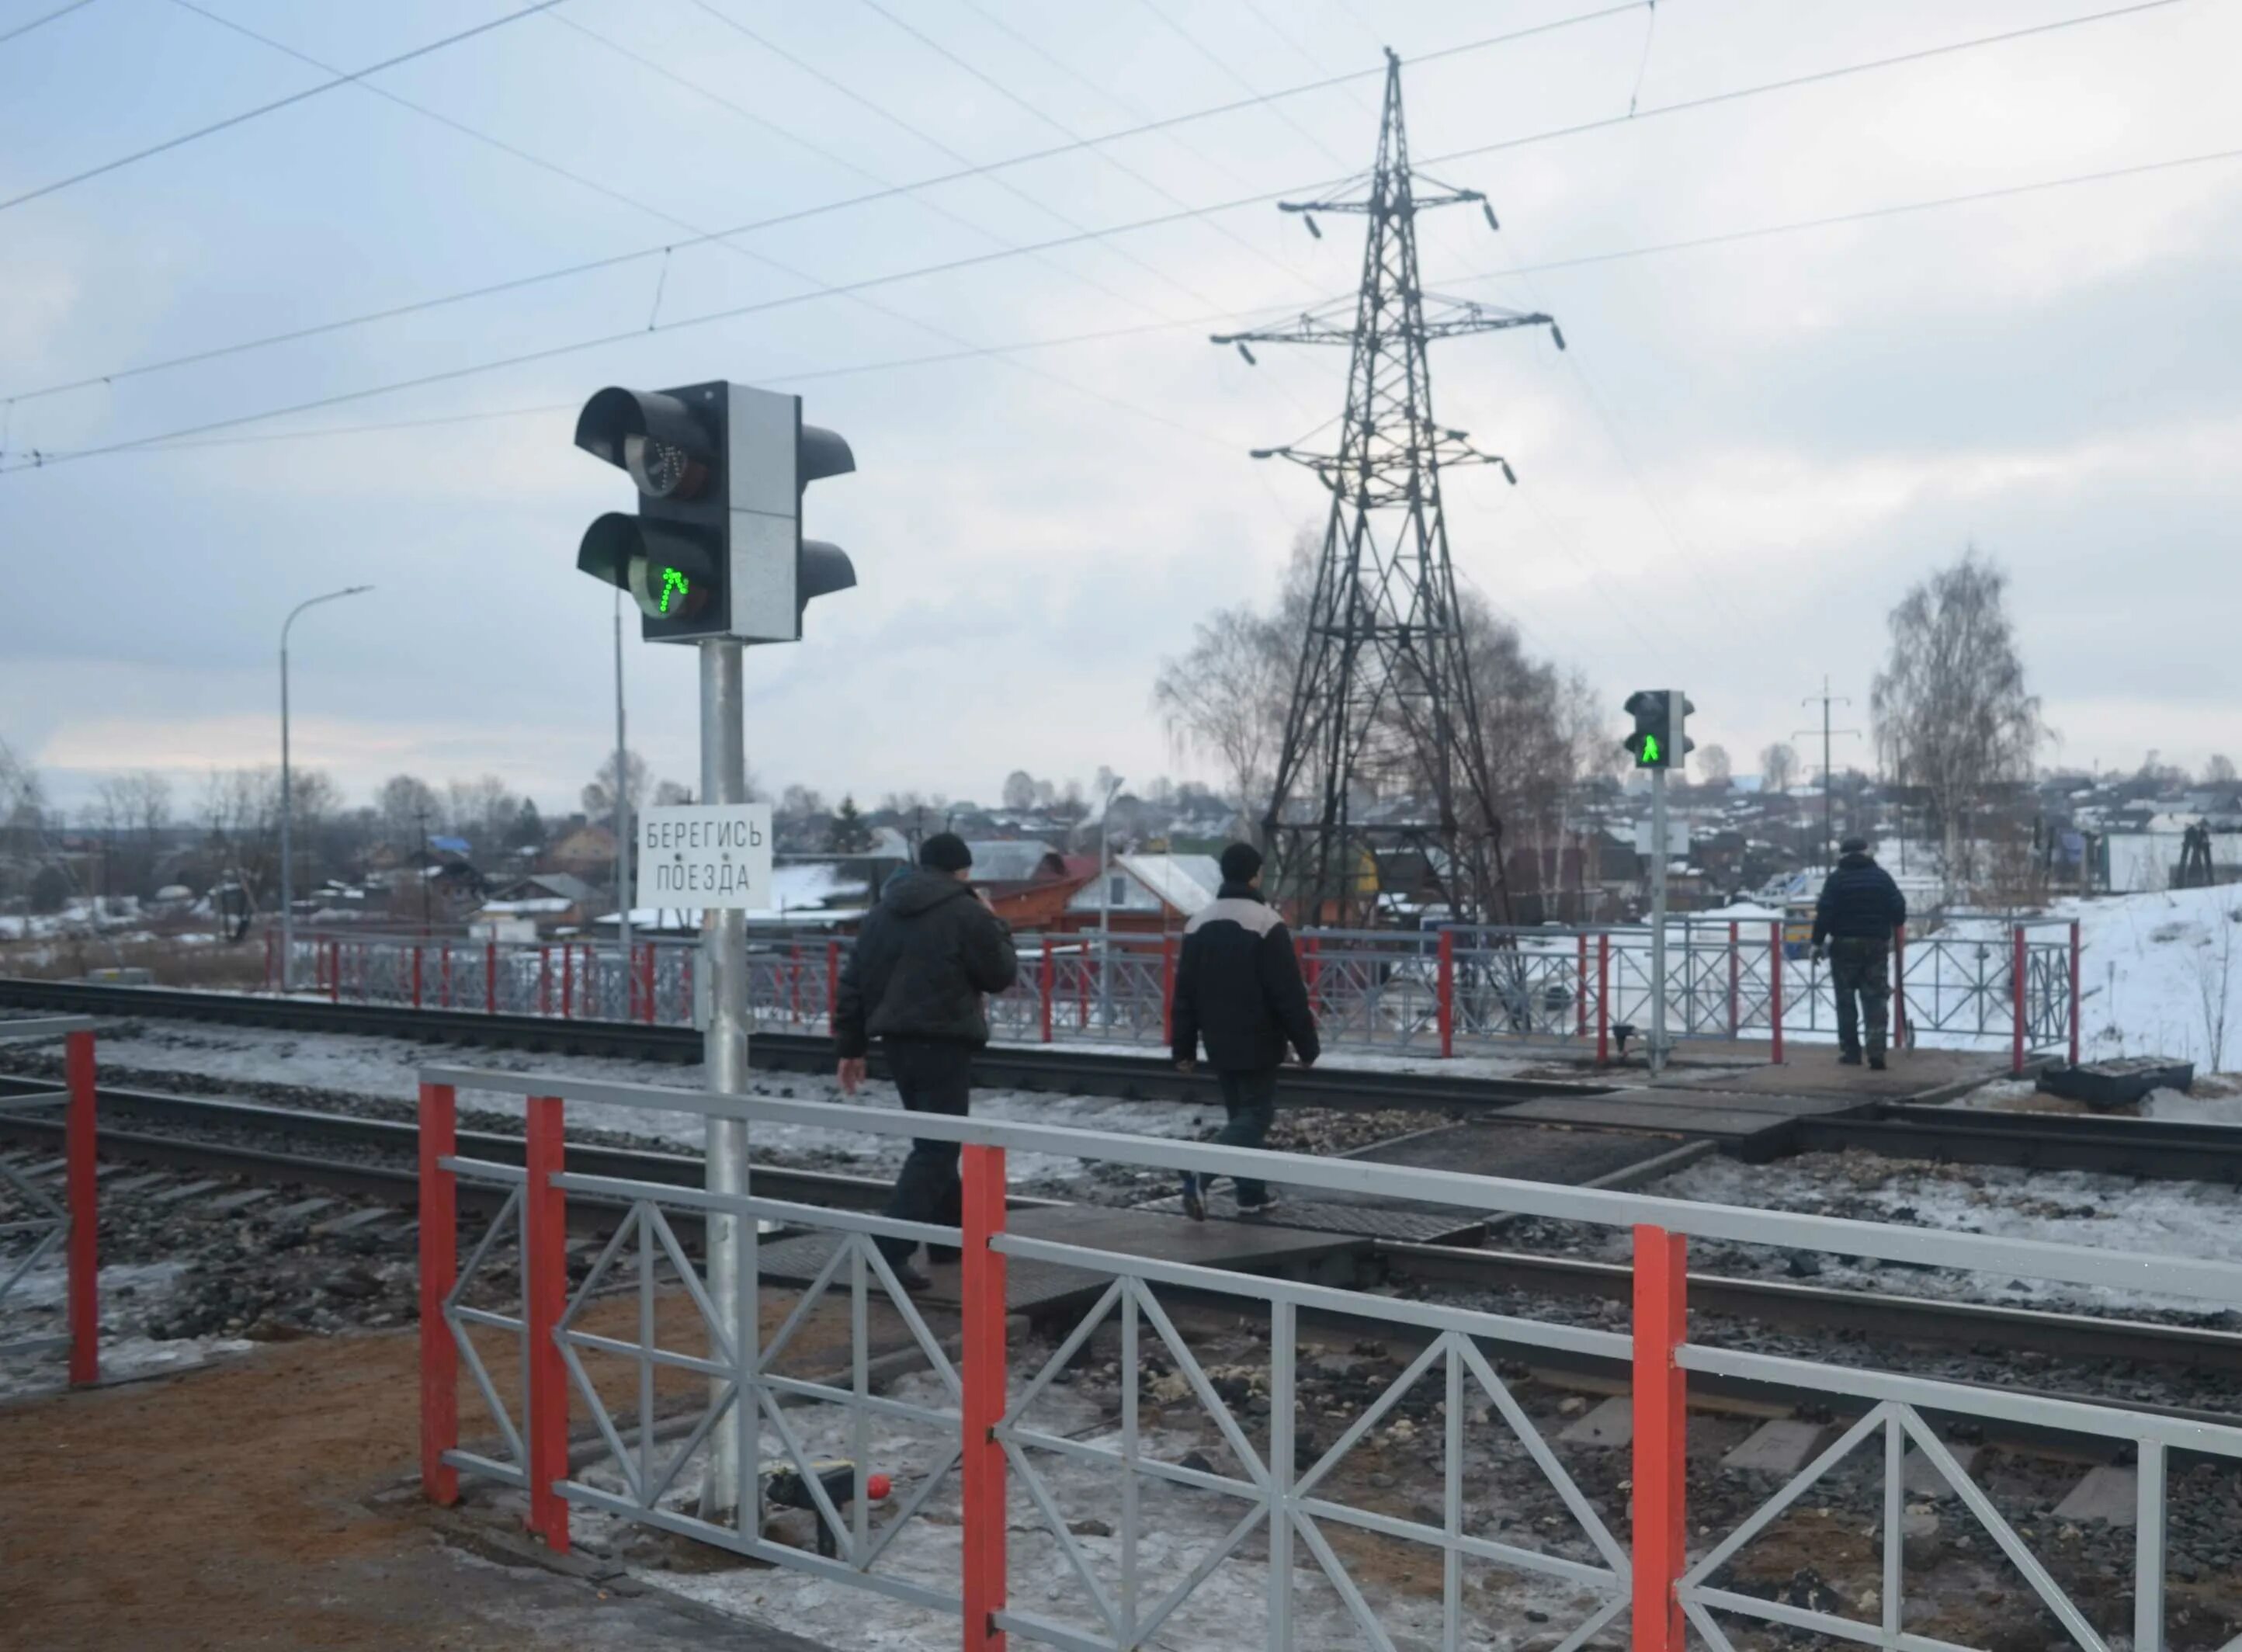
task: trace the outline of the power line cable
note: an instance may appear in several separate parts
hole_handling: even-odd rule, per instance
[[[2211,164],[2242,160],[2241,147],[2035,182],[1754,228],[1748,230],[1450,278],[1446,285],[1503,279],[1517,275],[1791,233]],[[48,463],[139,449],[193,435],[460,379],[642,337],[647,328],[619,332],[324,398],[184,429],[49,457]],[[662,323],[652,331],[665,332],[823,296],[802,294]],[[1151,332],[1288,312],[1289,306],[1146,325],[1141,331]],[[869,279],[871,283],[888,283],[927,272],[921,270]],[[36,467],[31,461],[6,467],[0,473]]]
[[[91,3],[93,0],[71,0],[66,4],[0,34],[0,44],[4,44]]]
[[[339,74],[329,80],[0,201],[0,212],[51,194],[318,97],[335,89],[493,31],[560,3],[562,0],[537,0],[522,9],[396,55],[355,71]]]
[[[415,301],[14,393],[12,400],[28,401],[348,328],[409,316],[448,305],[502,295],[540,284],[595,272],[722,239],[910,195],[958,181],[1254,107],[1272,99],[1300,95],[1385,72],[1382,68],[1359,71],[1153,121],[1077,143],[1064,144],[750,221],[702,236],[596,258]],[[1412,61],[1423,62],[1459,56],[1638,10],[1645,0],[1624,3],[1436,50]],[[1119,226],[1100,233],[1117,233],[1271,202],[1294,190],[1258,194]],[[553,19],[671,78],[675,75],[574,20],[554,12]],[[822,157],[861,173],[862,169],[789,134],[782,134]],[[692,88],[768,127],[769,124],[696,85]],[[1023,250],[1073,244],[1071,238]],[[1327,179],[1306,190],[1342,180]]]

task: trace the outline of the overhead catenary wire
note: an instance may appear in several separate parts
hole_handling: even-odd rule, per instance
[[[705,244],[918,193],[939,186],[1232,113],[1275,99],[1303,95],[1383,73],[1383,67],[1355,71],[1162,118],[1076,142],[1066,143],[755,219],[697,237],[668,241],[367,312],[11,393],[10,400],[26,401],[89,388],[361,326],[396,319],[447,306],[514,292],[540,284],[593,273]],[[1640,10],[1646,0],[1624,0],[1618,3],[1421,54],[1413,63],[1452,58]],[[1100,232],[1109,235],[1273,201],[1290,190],[1237,198]],[[678,77],[563,14],[551,13],[552,21],[587,35],[671,78]],[[860,169],[791,134],[782,134],[815,153],[861,172]],[[1074,243],[1071,238],[1023,251]],[[693,90],[722,102],[721,96],[695,86]]]
[[[1456,285],[1637,257],[1648,257],[1739,241],[1825,228],[2213,164],[2242,161],[2242,146],[1914,202],[1897,204],[1703,237],[1450,277],[1442,285]],[[300,403],[183,429],[46,456],[46,464],[149,448],[214,431],[462,379],[644,336],[646,328],[634,329],[380,386],[365,387]],[[1290,312],[1289,305],[1153,323],[1127,330],[1149,332]],[[653,331],[662,332],[731,319],[740,311],[726,311],[667,321]],[[809,293],[795,299],[776,299],[742,309],[767,307],[820,296]],[[0,468],[0,474],[36,467],[26,461]],[[990,346],[978,353],[1001,353],[1006,346]],[[903,279],[908,272],[880,280]]]
[[[65,4],[0,34],[0,44],[4,44],[92,3],[92,0],[70,0]]]
[[[339,87],[361,81],[364,77],[430,55],[548,10],[562,0],[533,0],[533,4],[395,55],[357,71],[338,73],[328,80],[25,191],[0,201],[0,212],[52,194],[319,97]]]

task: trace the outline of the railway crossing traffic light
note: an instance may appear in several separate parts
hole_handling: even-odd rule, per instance
[[[1635,720],[1635,730],[1622,743],[1639,769],[1681,769],[1695,742],[1686,735],[1686,719],[1695,706],[1680,690],[1641,690],[1630,695],[1623,708]]]
[[[688,641],[729,637],[749,642],[796,641],[808,601],[856,584],[849,558],[836,545],[802,539],[800,519],[802,494],[809,482],[856,469],[849,445],[834,432],[802,424],[799,397],[718,381],[649,392],[609,386],[593,396],[579,414],[574,444],[628,473],[640,493],[638,512],[602,514],[586,532],[580,547],[578,568],[628,592],[641,612],[644,641]]]

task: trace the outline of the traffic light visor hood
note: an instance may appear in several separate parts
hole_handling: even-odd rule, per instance
[[[704,485],[713,461],[715,445],[711,432],[695,418],[684,401],[673,395],[609,386],[594,395],[581,412],[575,434],[576,446],[627,471],[641,492],[658,498],[691,498]]]

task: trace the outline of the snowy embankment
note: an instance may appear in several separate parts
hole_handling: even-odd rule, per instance
[[[2201,1073],[2225,1071],[2242,1055],[2242,885],[2059,902],[2052,916],[2080,921],[2083,1053],[2087,1059],[2131,1055],[2158,1055],[2192,1060]]]

